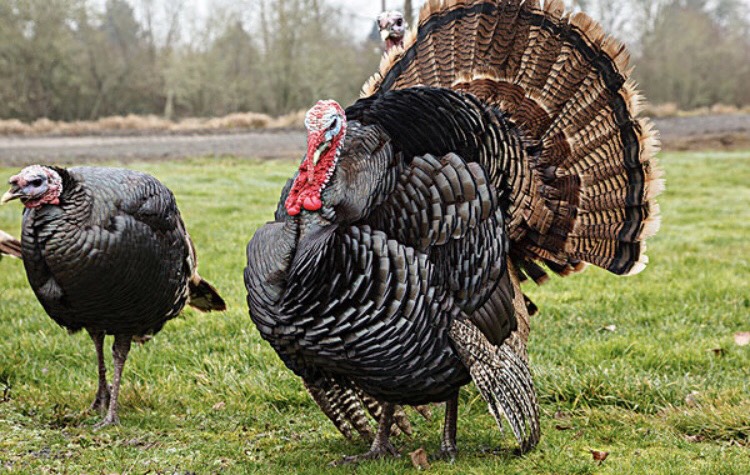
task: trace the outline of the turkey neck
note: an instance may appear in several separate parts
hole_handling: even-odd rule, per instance
[[[92,201],[81,184],[71,176],[67,170],[59,168],[50,167],[58,173],[62,180],[62,192],[59,198],[59,205],[45,205],[40,208],[26,210],[24,217],[34,229],[38,231],[37,238],[43,241],[53,233],[62,231],[75,233],[90,222],[92,210]]]
[[[323,231],[331,226],[336,226],[331,221],[323,217],[321,213],[317,212],[312,213],[308,212],[304,212],[299,216],[293,219],[297,222],[295,224],[298,230],[297,243],[310,236],[316,235]]]

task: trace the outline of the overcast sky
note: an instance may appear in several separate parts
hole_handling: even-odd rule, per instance
[[[382,4],[382,0],[326,0],[328,4],[338,7],[343,11],[350,22],[352,32],[359,37],[364,38],[371,31],[373,22],[381,11]],[[196,7],[200,15],[206,16],[213,5],[238,5],[243,3],[242,0],[187,0]],[[386,9],[403,9],[403,0],[385,0]],[[416,14],[425,0],[412,0]]]
[[[365,38],[371,31],[376,17],[382,10],[382,0],[324,0],[329,4],[340,8],[344,14],[347,28],[359,39]],[[184,0],[185,20],[190,23],[189,17],[193,18],[193,26],[200,26],[216,7],[227,7],[231,10],[241,12],[245,9],[253,9],[258,3],[254,0]],[[157,11],[164,2],[178,1],[180,0],[129,0],[136,8],[137,12],[144,1],[153,1]],[[385,0],[386,9],[403,9],[403,0]],[[416,13],[425,0],[412,0]],[[106,0],[88,0],[93,3],[103,5]],[[750,6],[750,0],[739,0],[744,4]],[[592,9],[590,13],[596,16],[596,11]],[[188,25],[183,25],[187,27],[187,31],[192,31]],[[610,0],[615,3],[621,0]]]
[[[330,5],[335,5],[339,7],[352,18],[352,23],[355,34],[362,36],[366,36],[370,31],[374,20],[381,11],[381,4],[382,0],[329,0]],[[403,7],[403,0],[386,0],[386,9],[396,9],[401,10]],[[424,3],[423,0],[413,0],[413,4],[415,9],[415,13],[418,12],[418,8]]]

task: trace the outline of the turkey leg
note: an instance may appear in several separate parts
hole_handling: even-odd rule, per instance
[[[98,388],[95,399],[91,405],[89,410],[102,412],[107,409],[110,403],[110,392],[106,377],[106,368],[104,358],[103,348],[105,336],[104,332],[88,329],[86,329],[95,345],[97,354],[98,366]]]
[[[106,426],[119,424],[119,418],[117,414],[119,390],[120,389],[121,377],[124,365],[131,346],[132,336],[119,334],[113,338],[115,338],[112,349],[114,364],[114,375],[111,395],[108,412],[104,420],[97,424],[95,428],[101,428]]]
[[[394,417],[395,407],[393,403],[381,403],[382,413],[378,425],[378,429],[370,449],[367,453],[356,456],[349,456],[334,465],[339,465],[355,463],[366,460],[372,460],[386,457],[387,456],[399,456],[398,452],[389,440]]]
[[[442,439],[441,442],[440,457],[450,460],[452,464],[456,460],[457,450],[456,438],[457,430],[458,400],[458,394],[447,401],[445,407],[445,419]]]

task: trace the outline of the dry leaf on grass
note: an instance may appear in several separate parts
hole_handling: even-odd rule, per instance
[[[704,441],[705,437],[701,435],[686,435],[685,438],[686,441],[692,443],[699,443]]]
[[[693,408],[697,406],[698,406],[698,398],[700,394],[700,393],[696,391],[693,391],[685,397],[685,402],[687,406]]]
[[[739,346],[746,346],[750,344],[750,332],[737,332],[739,333],[735,333],[734,338],[735,343]]]
[[[615,332],[617,331],[617,326],[615,325],[608,325],[601,328],[600,331]]]
[[[594,460],[600,463],[601,463],[606,460],[609,455],[609,452],[603,451],[594,450],[590,450],[591,453]]]
[[[711,348],[713,349],[708,350],[713,352],[715,356],[720,357],[724,356],[725,352],[726,351],[722,348]]]
[[[430,470],[430,464],[428,460],[427,452],[424,448],[420,448],[415,451],[410,453],[410,456],[413,466],[419,470]]]
[[[219,402],[215,404],[212,407],[213,410],[219,410],[223,409],[226,405],[226,403],[224,402]]]

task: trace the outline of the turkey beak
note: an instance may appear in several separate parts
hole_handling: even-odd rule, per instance
[[[380,34],[382,41],[385,41],[390,37],[391,33],[390,28],[386,28],[388,29],[382,29],[380,30]]]
[[[13,200],[21,198],[23,194],[20,188],[16,185],[12,185],[10,190],[7,191],[0,199],[0,205],[3,205]]]

